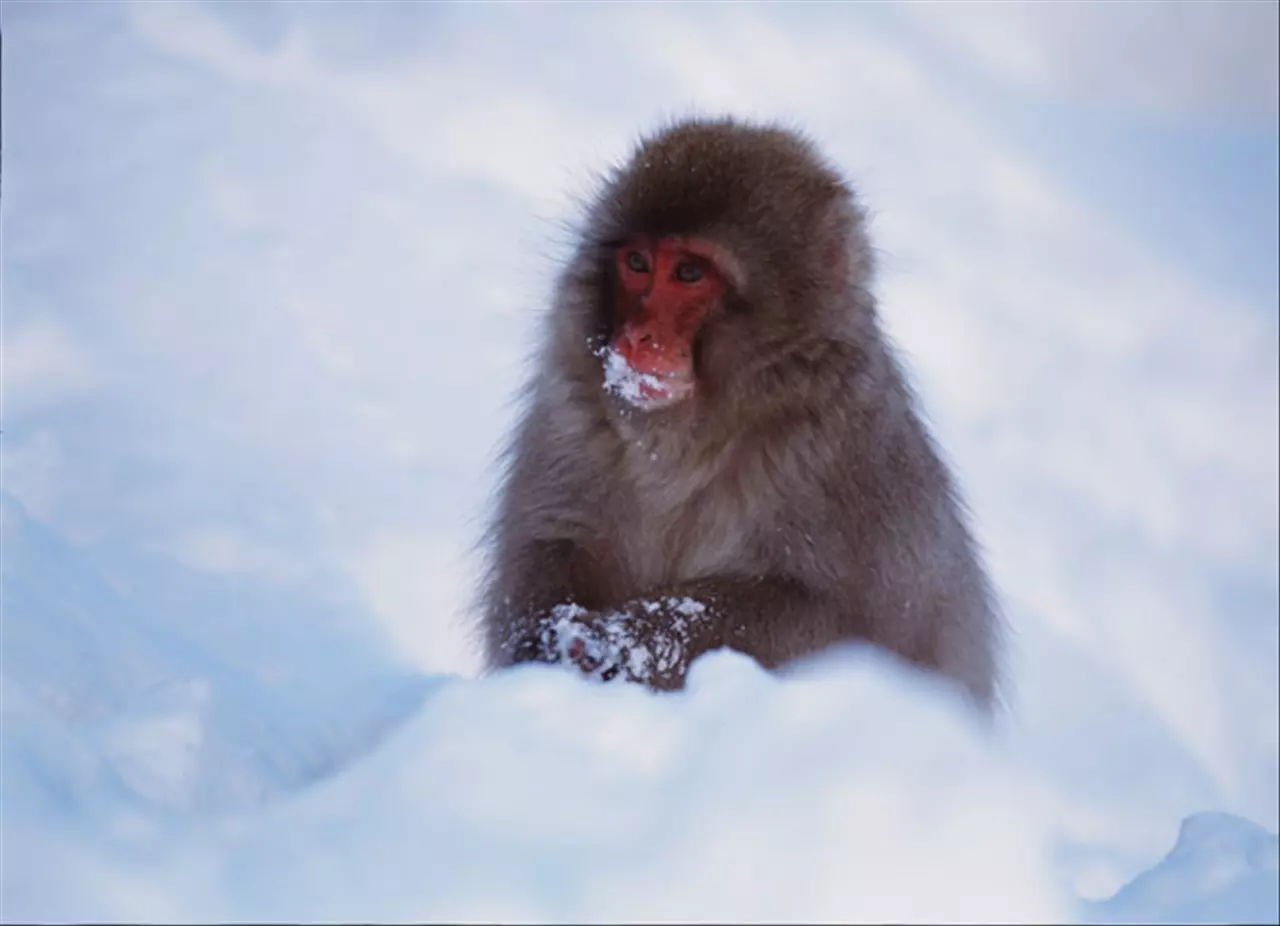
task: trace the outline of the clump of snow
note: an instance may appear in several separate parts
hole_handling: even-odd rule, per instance
[[[647,613],[653,614],[663,609],[686,615],[698,615],[706,612],[706,605],[692,598],[686,596],[680,598],[668,596],[664,598],[638,599],[639,606],[644,608]]]
[[[559,627],[566,626],[575,621],[579,621],[590,613],[587,609],[575,603],[563,603],[552,607],[550,619],[552,626]]]
[[[610,347],[605,347],[600,354],[604,364],[604,386],[605,390],[640,408],[646,408],[660,403],[655,401],[655,397],[665,397],[670,391],[670,385],[661,377],[636,371],[619,352]]]
[[[554,607],[542,627],[541,636],[543,650],[547,652],[554,650],[562,664],[589,664],[597,667],[591,674],[598,678],[606,671],[616,665],[617,651],[607,647],[605,639],[597,635],[582,620],[590,613],[584,608],[575,604],[561,604]]]

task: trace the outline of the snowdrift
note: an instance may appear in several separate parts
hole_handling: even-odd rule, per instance
[[[1060,867],[1061,827],[1043,772],[1026,763],[1002,729],[975,715],[953,689],[867,649],[847,647],[775,677],[737,653],[712,653],[695,664],[686,692],[658,696],[628,685],[593,683],[553,667],[531,666],[478,681],[411,673],[354,631],[339,611],[295,613],[278,601],[267,629],[253,608],[214,621],[189,585],[188,614],[154,613],[157,592],[136,595],[31,520],[8,498],[3,503],[5,602],[2,651],[0,916],[6,921],[630,921],[643,920],[941,922],[1276,921],[1277,837],[1239,818],[1207,813],[1188,820],[1170,857],[1101,904],[1076,900]],[[292,655],[270,652],[284,640]]]
[[[390,741],[337,776],[254,812],[161,826],[124,801],[100,810],[91,835],[73,824],[53,839],[37,818],[7,840],[21,842],[19,868],[6,865],[6,915],[100,919],[592,921],[703,919],[743,921],[1062,920],[1064,908],[1052,880],[1047,832],[1023,781],[957,701],[867,654],[854,653],[784,683],[736,654],[718,653],[699,662],[685,694],[658,698],[632,686],[600,686],[540,666],[477,682],[438,679],[417,713]],[[62,872],[42,893],[30,887],[53,871]]]

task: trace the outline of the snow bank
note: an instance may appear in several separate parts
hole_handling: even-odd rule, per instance
[[[413,719],[380,748],[339,775],[261,811],[161,828],[99,821],[95,839],[53,838],[38,818],[5,835],[21,847],[19,867],[5,866],[6,917],[102,919],[616,921],[620,920],[821,921],[1062,921],[1065,909],[1053,883],[1048,830],[1020,774],[952,694],[872,654],[852,651],[782,682],[735,653],[715,653],[695,664],[686,693],[657,697],[631,685],[600,685],[551,667],[533,666],[481,681],[441,680]],[[61,873],[40,892],[33,881],[53,869]],[[15,878],[33,878],[11,894]]]
[[[712,654],[694,665],[687,691],[658,697],[635,685],[595,683],[557,667],[531,666],[478,681],[411,674],[355,631],[340,609],[263,598],[253,585],[237,585],[232,603],[203,588],[192,573],[167,575],[154,561],[131,567],[70,546],[0,494],[5,604],[0,653],[0,839],[0,917],[7,921],[478,920],[1060,920],[1048,828],[1024,777],[952,690],[866,651],[852,650],[813,662],[784,681],[733,653]]]
[[[849,647],[775,677],[737,653],[712,653],[694,664],[686,692],[657,696],[635,685],[593,682],[562,668],[532,665],[477,681],[409,673],[318,600],[269,602],[250,586],[236,587],[237,612],[187,574],[168,576],[152,562],[139,575],[67,545],[0,493],[5,600],[0,651],[0,919],[7,921],[604,921],[639,920],[951,922],[1276,920],[1276,837],[1238,818],[1208,814],[1190,819],[1170,857],[1104,903],[1078,904],[1069,894],[1073,865],[1063,851],[1082,852],[1078,814],[1049,769],[1005,724],[987,725],[948,686],[869,650]],[[1101,837],[1082,849],[1106,856]]]

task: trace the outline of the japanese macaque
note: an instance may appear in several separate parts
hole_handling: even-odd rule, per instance
[[[580,243],[559,280],[521,421],[507,451],[505,478],[489,538],[482,624],[490,669],[528,661],[563,662],[603,679],[619,676],[661,690],[679,689],[692,660],[710,649],[732,647],[772,669],[840,642],[868,642],[961,684],[978,704],[990,707],[995,693],[999,617],[948,469],[936,451],[895,357],[880,329],[872,290],[873,262],[861,210],[850,187],[806,139],[788,130],[721,119],[677,123],[642,142],[589,206]]]

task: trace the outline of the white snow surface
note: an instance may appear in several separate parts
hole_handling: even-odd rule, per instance
[[[695,661],[685,692],[657,696],[636,685],[594,682],[555,666],[527,666],[478,680],[408,673],[330,616],[307,615],[311,646],[296,655],[305,674],[284,680],[260,671],[271,645],[220,660],[197,626],[156,625],[139,602],[114,591],[95,567],[4,498],[5,585],[0,896],[4,921],[636,921],[1049,922],[1234,917],[1276,919],[1276,837],[1239,818],[1210,814],[1188,821],[1170,858],[1102,905],[1077,902],[1061,862],[1065,833],[1057,804],[1001,722],[986,723],[948,686],[862,647],[834,651],[777,677],[740,654],[722,651]],[[281,614],[272,632],[287,638],[295,621]]]
[[[532,920],[568,922],[629,919],[820,920],[1059,919],[1062,909],[1042,813],[1024,777],[964,706],[935,685],[859,651],[817,664],[784,682],[737,653],[716,653],[696,663],[686,693],[657,697],[634,685],[592,683],[558,668],[534,666],[477,681],[443,677],[408,683],[384,701],[416,707],[380,744],[355,704],[330,704],[324,731],[310,729],[303,710],[270,736],[256,738],[231,710],[246,695],[266,710],[276,698],[244,678],[221,678],[212,664],[177,659],[178,640],[166,641],[130,674],[159,676],[163,697],[134,699],[59,669],[73,635],[33,643],[34,630],[58,615],[19,605],[6,614],[5,698],[3,891],[5,919],[150,920]],[[92,640],[98,665],[123,665],[129,618],[76,599],[74,610],[102,629]],[[341,745],[331,766],[284,777],[272,772],[324,734]],[[11,505],[6,508],[6,536],[18,568],[40,532]],[[71,568],[67,583],[101,595],[88,576]],[[258,791],[217,783],[218,775],[258,784]],[[39,676],[23,671],[45,657]]]
[[[1175,847],[1160,864],[1136,878],[1108,901],[1095,905],[1092,917],[1095,922],[1272,923],[1280,919],[1280,885],[1277,880],[1280,839],[1252,823],[1229,814],[1201,813],[1184,820]]]

